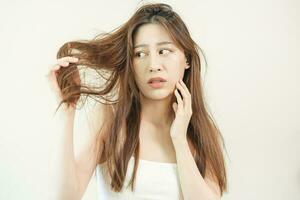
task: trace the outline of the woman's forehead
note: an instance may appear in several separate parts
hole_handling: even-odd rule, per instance
[[[138,43],[134,45],[134,49],[137,48],[146,48],[152,45],[158,46],[169,45],[174,45],[175,47],[175,43],[171,41],[160,41],[162,42],[157,42],[152,44],[150,43],[151,44],[147,43]]]
[[[165,42],[174,42],[168,31],[161,25],[159,24],[145,24],[147,25],[142,25],[142,26],[138,28],[137,32],[135,35],[133,43],[137,45],[142,44],[148,44],[152,43],[152,44],[156,43]]]

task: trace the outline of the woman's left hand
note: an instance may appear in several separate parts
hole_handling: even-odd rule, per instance
[[[171,125],[170,130],[170,135],[172,139],[173,143],[176,140],[186,140],[187,131],[188,127],[192,114],[191,94],[190,93],[187,87],[184,82],[180,79],[176,84],[176,86],[180,91],[183,98],[183,100],[176,88],[174,92],[178,103],[174,102],[172,106],[175,113],[175,118]]]

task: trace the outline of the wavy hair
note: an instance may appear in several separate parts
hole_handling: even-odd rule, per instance
[[[212,116],[208,111],[208,107],[205,103],[201,75],[201,65],[199,52],[202,52],[201,48],[193,41],[185,24],[179,15],[175,12],[171,6],[161,3],[152,3],[144,5],[137,9],[133,15],[127,22],[108,33],[102,33],[90,40],[80,40],[68,42],[61,46],[57,54],[57,58],[68,56],[73,56],[79,58],[79,62],[70,64],[69,68],[61,68],[58,74],[58,82],[63,95],[63,99],[60,103],[57,109],[64,103],[68,105],[78,105],[80,97],[89,97],[99,99],[100,103],[112,106],[114,113],[110,118],[105,118],[105,123],[107,134],[107,139],[105,140],[104,153],[107,163],[107,167],[111,180],[110,185],[112,190],[120,192],[123,187],[127,169],[128,163],[132,155],[139,158],[139,134],[141,115],[141,107],[139,99],[139,89],[135,83],[133,65],[133,40],[138,29],[142,24],[156,23],[162,25],[168,32],[176,44],[183,49],[190,67],[185,70],[183,80],[190,92],[192,97],[192,107],[193,113],[187,131],[187,138],[192,144],[196,151],[194,159],[200,172],[203,177],[210,175],[216,180],[222,193],[227,190],[226,168],[222,150],[222,144],[225,149],[224,140]],[[81,81],[78,81],[80,74],[78,70],[94,70],[94,72],[105,80],[101,86],[90,86],[82,81],[84,77],[81,77]],[[134,190],[135,178],[139,160],[135,158],[134,163],[134,168],[130,182],[131,189]],[[115,95],[111,94],[115,91]],[[113,99],[116,95],[117,99]]]

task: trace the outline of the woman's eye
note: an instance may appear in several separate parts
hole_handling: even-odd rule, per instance
[[[136,57],[140,58],[144,56],[143,54],[147,55],[145,54],[147,53],[141,52],[136,52],[134,55],[134,57]],[[163,49],[159,50],[160,55],[161,54],[166,54],[164,53],[163,52],[169,53],[167,52],[173,52],[171,50],[167,49]]]
[[[136,54],[135,52],[135,57],[141,57],[141,54],[145,54],[142,52],[137,52]]]
[[[167,51],[165,52],[172,52],[168,49],[163,49],[159,51],[162,52],[165,50]]]

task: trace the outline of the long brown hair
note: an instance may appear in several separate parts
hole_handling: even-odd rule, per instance
[[[200,172],[203,177],[210,175],[217,181],[222,193],[227,190],[226,168],[222,150],[222,146],[225,148],[224,140],[210,113],[208,111],[208,107],[205,103],[203,93],[203,88],[201,80],[201,65],[199,52],[202,52],[200,47],[193,41],[185,24],[177,13],[169,5],[161,3],[155,4],[146,4],[140,7],[126,23],[108,33],[102,33],[91,40],[73,41],[65,43],[58,51],[57,58],[68,56],[79,57],[79,62],[74,64],[67,68],[63,68],[59,71],[58,78],[58,82],[63,94],[63,99],[59,107],[63,102],[70,106],[73,102],[78,105],[79,99],[83,96],[87,97],[100,98],[103,104],[109,104],[113,107],[114,113],[111,119],[107,118],[105,123],[107,134],[104,154],[107,161],[107,166],[111,181],[111,188],[115,191],[120,192],[123,186],[129,160],[134,154],[135,158],[139,158],[139,133],[141,116],[140,115],[141,107],[139,99],[139,89],[135,82],[133,70],[133,39],[137,30],[141,25],[149,23],[157,23],[163,26],[168,32],[176,44],[183,49],[190,67],[185,71],[183,80],[187,86],[192,96],[192,107],[193,113],[188,127],[187,138],[192,144],[196,151],[194,159]],[[92,87],[82,82],[78,82],[78,71],[80,65],[84,69],[92,69],[105,80],[104,87]],[[134,189],[135,177],[139,159],[135,159],[134,169],[130,183],[132,190]],[[115,90],[118,98],[113,101],[112,96],[108,96]],[[107,78],[103,74],[108,74]],[[124,126],[124,130],[120,127]],[[124,135],[120,133],[124,131]]]

